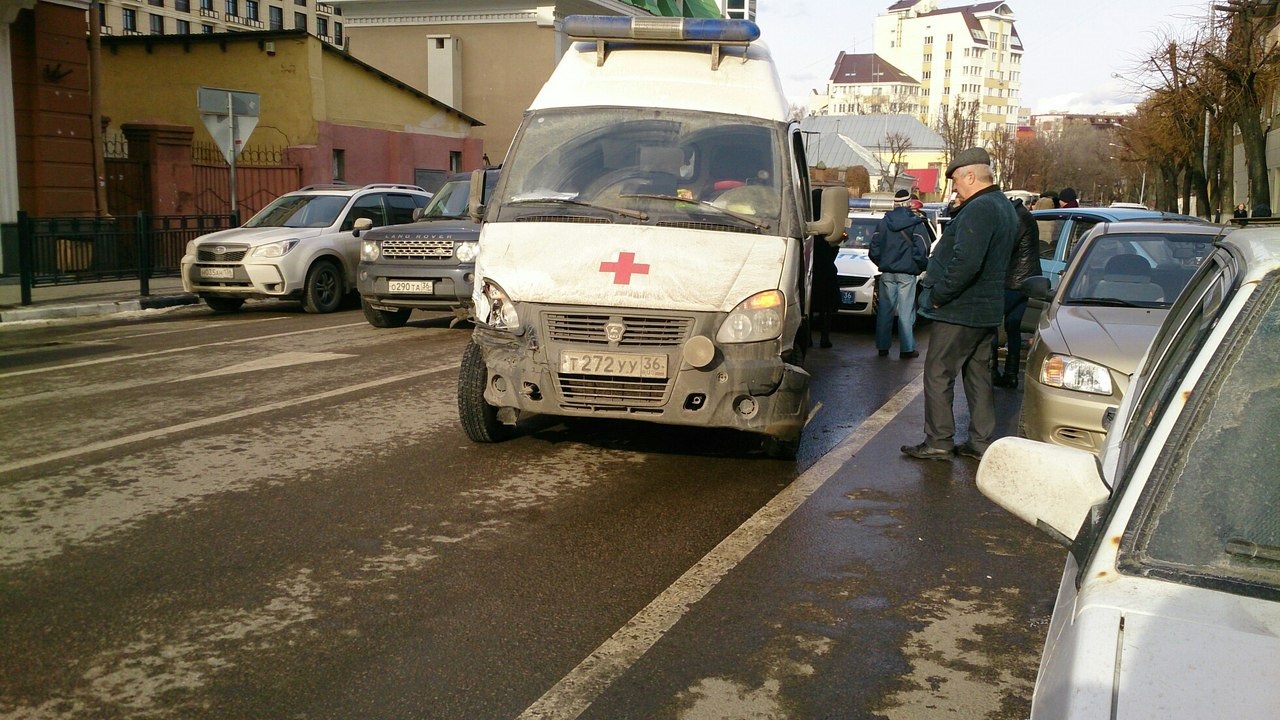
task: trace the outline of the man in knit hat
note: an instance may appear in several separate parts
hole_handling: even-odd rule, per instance
[[[958,153],[946,169],[946,177],[953,183],[959,202],[929,260],[920,295],[920,314],[934,321],[924,367],[925,441],[900,447],[904,454],[918,459],[947,460],[956,454],[979,459],[995,437],[995,412],[991,370],[992,338],[1004,318],[1004,291],[1006,272],[1019,225],[1012,205],[995,184],[989,154],[975,146]],[[961,376],[970,413],[969,439],[962,445],[955,444],[954,393],[956,376]]]
[[[927,267],[929,238],[924,216],[909,209],[911,196],[906,189],[899,189],[894,198],[895,205],[878,223],[869,244],[869,257],[881,272],[877,277],[876,344],[879,356],[888,355],[896,318],[899,338],[899,357],[905,359],[918,357],[913,331],[916,311],[915,304],[917,276]]]

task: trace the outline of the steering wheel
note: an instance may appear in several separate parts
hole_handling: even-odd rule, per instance
[[[673,194],[677,183],[676,177],[669,173],[647,170],[638,167],[631,166],[609,172],[590,183],[583,191],[583,196],[590,198],[619,195],[624,184],[629,182],[640,181],[649,186],[644,192],[655,194]]]

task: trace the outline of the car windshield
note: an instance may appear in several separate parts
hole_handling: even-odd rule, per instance
[[[1118,233],[1098,236],[1090,241],[1073,263],[1071,273],[1061,299],[1064,304],[1152,307],[1168,307],[1183,289],[1195,271],[1212,250],[1214,234],[1164,233]]]
[[[1275,469],[1280,466],[1280,377],[1275,360],[1280,354],[1280,287],[1274,275],[1257,291],[1263,300],[1226,334],[1239,342],[1225,342],[1192,393],[1187,408],[1155,467],[1165,476],[1151,486],[1146,513],[1140,513],[1135,545],[1140,565],[1177,579],[1210,577],[1234,583],[1280,589],[1280,486]]]
[[[786,180],[782,175],[781,126],[767,122],[700,112],[630,108],[576,108],[536,113],[526,121],[503,170],[504,179],[496,213],[498,221],[527,219],[578,221],[587,216],[599,221],[636,222],[755,233],[778,228]]]
[[[852,248],[865,249],[869,248],[872,236],[879,222],[879,218],[861,217],[851,218],[846,238],[842,241],[841,248]]]
[[[460,179],[447,181],[435,194],[421,215],[421,219],[454,219],[464,217],[468,211],[470,184],[469,180]]]
[[[333,224],[347,203],[349,197],[334,195],[288,195],[278,198],[251,218],[243,227],[258,227],[324,228]]]

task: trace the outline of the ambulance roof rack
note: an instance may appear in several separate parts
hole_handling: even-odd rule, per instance
[[[572,15],[565,18],[563,26],[565,34],[573,38],[596,41],[598,66],[604,65],[607,44],[638,43],[687,45],[698,44],[711,46],[712,70],[719,69],[722,45],[746,46],[760,37],[759,27],[753,21],[738,19]]]

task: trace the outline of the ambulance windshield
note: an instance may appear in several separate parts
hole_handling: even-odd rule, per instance
[[[528,219],[579,221],[584,217],[666,224],[678,223],[737,232],[760,232],[778,226],[783,194],[781,130],[769,122],[702,112],[635,108],[573,108],[541,112],[528,119],[504,169],[505,191],[499,200],[498,221]],[[591,206],[611,211],[593,214]]]

